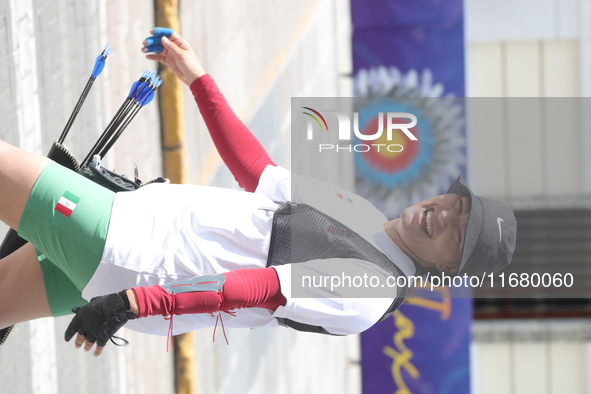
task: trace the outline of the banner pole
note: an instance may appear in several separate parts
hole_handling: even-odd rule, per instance
[[[164,81],[159,91],[159,105],[161,124],[163,169],[164,177],[169,178],[172,183],[186,183],[187,178],[184,121],[183,90],[182,82],[177,79],[169,68],[160,65],[158,71]],[[175,388],[177,394],[196,394],[196,365],[194,349],[194,332],[189,332],[175,337]],[[180,33],[179,4],[178,0],[155,0],[155,18],[156,26],[167,27]]]

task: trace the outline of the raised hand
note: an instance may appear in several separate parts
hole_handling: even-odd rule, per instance
[[[142,49],[148,59],[157,61],[169,67],[178,78],[185,84],[190,85],[198,78],[206,73],[197,58],[191,46],[177,33],[169,29],[160,28],[156,28],[150,31],[153,36],[146,39],[143,43],[144,47]]]

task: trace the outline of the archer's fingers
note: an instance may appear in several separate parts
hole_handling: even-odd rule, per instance
[[[65,337],[64,338],[66,342],[69,342],[74,335],[78,332],[79,324],[79,320],[78,315],[75,315],[69,325],[65,333]]]
[[[75,342],[75,347],[79,349],[86,340],[85,336],[84,336],[79,333],[78,332]]]
[[[164,50],[168,50],[168,53],[180,56],[184,51],[184,49],[178,46],[177,43],[173,42],[169,39],[165,37],[161,37],[161,44],[164,49]]]
[[[166,27],[156,27],[151,30],[151,32],[152,34],[158,36],[164,36],[169,37],[174,33],[173,29]]]
[[[177,33],[173,32],[171,36],[170,35],[169,40],[176,44],[179,48],[186,50],[190,50],[191,48],[187,41],[181,36]]]
[[[178,46],[183,49],[190,49],[190,47],[186,40],[183,39],[181,35],[169,28],[164,28],[158,27],[149,31],[151,35],[152,33],[153,38],[159,41],[160,37],[166,37]]]
[[[166,58],[165,56],[156,54],[147,54],[146,57],[147,59],[157,61],[163,64],[167,64],[165,62]]]
[[[104,349],[104,346],[97,346],[94,353],[95,357],[97,357],[101,355]]]
[[[181,35],[176,32],[171,30],[161,28],[158,28],[150,30],[150,34],[160,37],[164,36],[166,37],[180,47],[184,49],[189,49],[188,43],[183,39]],[[172,34],[167,34],[171,31],[172,31]]]
[[[90,342],[89,340],[86,340],[84,344],[84,349],[86,352],[90,351],[93,346],[94,346],[94,342]]]

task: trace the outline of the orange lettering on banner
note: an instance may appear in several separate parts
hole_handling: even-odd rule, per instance
[[[414,323],[399,310],[393,313],[394,324],[396,328],[396,332],[393,337],[393,347],[386,345],[383,349],[384,354],[392,359],[391,371],[393,379],[396,385],[397,389],[393,394],[412,394],[402,376],[402,368],[406,371],[411,378],[416,380],[420,377],[420,373],[412,362],[414,354],[406,345],[404,341],[414,337],[415,331]],[[449,288],[444,287],[433,291],[441,293],[441,300],[437,300],[430,298],[413,298],[409,300],[409,304],[412,305],[441,313],[439,318],[444,321],[450,318],[452,308]]]
[[[413,352],[405,345],[404,340],[413,337],[415,331],[413,322],[409,319],[401,312],[397,310],[393,314],[394,321],[397,331],[393,337],[394,347],[385,346],[383,352],[389,357],[393,359],[391,369],[393,378],[398,388],[395,394],[412,394],[405,383],[402,374],[403,367],[411,377],[415,379],[420,378],[420,373],[412,363]]]
[[[441,301],[433,299],[434,297],[429,296],[429,298],[411,298],[408,300],[410,305],[414,305],[419,307],[442,312],[440,317],[441,321],[445,321],[449,319],[451,314],[451,295],[449,287],[438,287],[433,289],[432,293],[439,293],[441,297]],[[429,287],[431,283],[427,282],[424,287]]]

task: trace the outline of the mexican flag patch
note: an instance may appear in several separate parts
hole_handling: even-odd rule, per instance
[[[59,212],[69,218],[76,207],[80,199],[80,198],[73,194],[67,191],[65,191],[55,207],[55,211]]]

